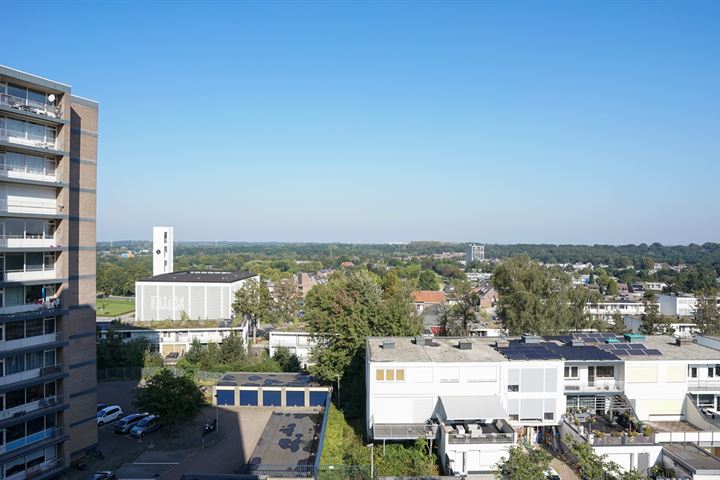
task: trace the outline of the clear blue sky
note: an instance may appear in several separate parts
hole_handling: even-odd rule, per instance
[[[313,2],[157,3],[149,8],[143,2],[11,3],[3,6],[3,17],[27,20],[3,22],[2,64],[71,84],[75,93],[101,103],[101,131],[98,203],[98,240],[150,239],[152,224],[174,224],[178,240],[377,242],[426,239],[487,242],[618,243],[659,241],[666,244],[720,241],[720,2]]]

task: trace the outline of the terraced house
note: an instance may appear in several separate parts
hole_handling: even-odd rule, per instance
[[[695,480],[717,478],[720,473],[720,460],[716,456],[720,442],[720,339],[702,335],[693,340],[665,336],[617,335],[610,333],[580,333],[555,337],[524,336],[520,338],[371,338],[366,341],[367,431],[374,441],[400,441],[423,438],[436,443],[442,466],[448,474],[460,475],[490,471],[516,443],[544,443],[555,449],[568,451],[569,439],[588,444],[625,470],[635,469],[645,473],[654,466],[661,466]]]
[[[98,128],[98,106],[96,102],[72,95],[70,86],[0,66],[0,476],[7,479],[48,478],[61,472],[74,460],[97,444],[96,411],[95,312],[96,179]]]

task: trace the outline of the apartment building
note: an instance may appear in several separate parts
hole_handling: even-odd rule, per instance
[[[60,474],[73,460],[81,457],[97,444],[96,407],[95,311],[96,179],[98,129],[98,103],[71,94],[71,86],[0,66],[0,471],[3,479],[44,479]]]
[[[570,436],[588,444],[624,469],[646,470],[660,463],[679,469],[685,468],[673,459],[671,448],[689,448],[699,460],[720,442],[720,342],[716,339],[682,340],[667,336],[617,335],[606,333],[579,333],[566,336],[542,338],[530,335],[508,339],[462,338],[368,338],[366,347],[367,431],[374,441],[397,441],[424,438],[437,444],[441,463],[446,473],[459,475],[489,471],[518,442],[545,442],[558,449],[567,448],[561,440]],[[689,478],[707,478],[698,473],[686,472]]]
[[[623,315],[642,315],[645,311],[645,304],[642,302],[635,302],[627,300],[620,300],[616,301],[610,301],[594,303],[589,303],[586,305],[585,312],[590,315],[604,321],[613,320],[613,316],[617,314]]]
[[[475,261],[485,261],[485,256],[484,245],[472,243],[468,243],[466,246],[465,259],[466,264],[468,265]]]
[[[295,354],[300,362],[303,368],[307,368],[311,362],[310,358],[311,352],[316,343],[311,333],[299,329],[291,331],[274,330],[269,333],[269,354],[272,358],[279,348],[286,348],[291,354]]]

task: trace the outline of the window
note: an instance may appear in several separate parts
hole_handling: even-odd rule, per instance
[[[578,371],[578,367],[576,366],[566,366],[564,369],[564,378],[569,379],[574,379],[579,378]]]
[[[714,377],[714,373],[715,369],[713,367],[709,367],[707,370],[707,375],[709,378],[713,378]]]
[[[385,378],[383,369],[377,369],[376,372],[376,381],[384,381]]]
[[[716,365],[715,368],[715,376],[720,377],[720,365]]]
[[[404,369],[398,369],[395,371],[396,377],[396,381],[404,381]]]
[[[596,366],[596,373],[595,371],[596,378],[613,378],[614,376],[614,367],[612,366]]]
[[[554,419],[554,413],[552,412],[545,412],[544,415],[544,420],[549,421],[553,421]]]
[[[693,378],[697,378],[697,367],[691,367],[690,370],[690,377]]]
[[[519,418],[518,414],[510,414],[509,416],[509,420],[514,421],[518,421],[519,419]]]
[[[386,370],[386,381],[394,381],[395,379],[395,374],[394,376],[395,371],[391,369],[387,369],[389,370]]]
[[[508,392],[519,392],[519,385],[508,385]]]
[[[404,381],[404,369],[376,369],[376,381]]]

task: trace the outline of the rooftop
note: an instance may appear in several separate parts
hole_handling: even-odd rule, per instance
[[[184,283],[232,283],[236,282],[257,276],[257,275],[251,272],[243,271],[237,271],[233,272],[227,271],[183,271],[157,275],[139,281],[141,282],[161,282]]]
[[[415,338],[403,337],[367,338],[369,361],[378,362],[419,362],[448,363],[538,360],[593,361],[619,362],[625,361],[679,360],[715,361],[719,354],[718,350],[691,342],[678,346],[673,336],[650,336],[634,338],[632,342],[624,337],[611,334],[575,334],[571,336],[541,337],[538,342],[525,342],[519,338],[507,338],[508,346],[496,348],[496,342],[503,339],[483,337],[454,338],[450,337],[434,337],[427,340],[425,345],[417,345]],[[470,343],[471,348],[459,349],[460,340]],[[391,342],[393,346],[383,346],[387,342]]]
[[[420,290],[418,291],[413,291],[411,295],[414,303],[445,303],[445,294],[443,291],[425,290]]]
[[[687,443],[669,443],[663,445],[664,451],[672,458],[685,467],[693,471],[693,473],[720,474],[720,458],[711,455],[702,449],[693,444]]]
[[[218,383],[218,386],[237,386],[260,387],[321,387],[322,385],[313,377],[307,374],[291,373],[266,373],[244,372],[239,372],[235,373],[228,373],[224,375]]]

